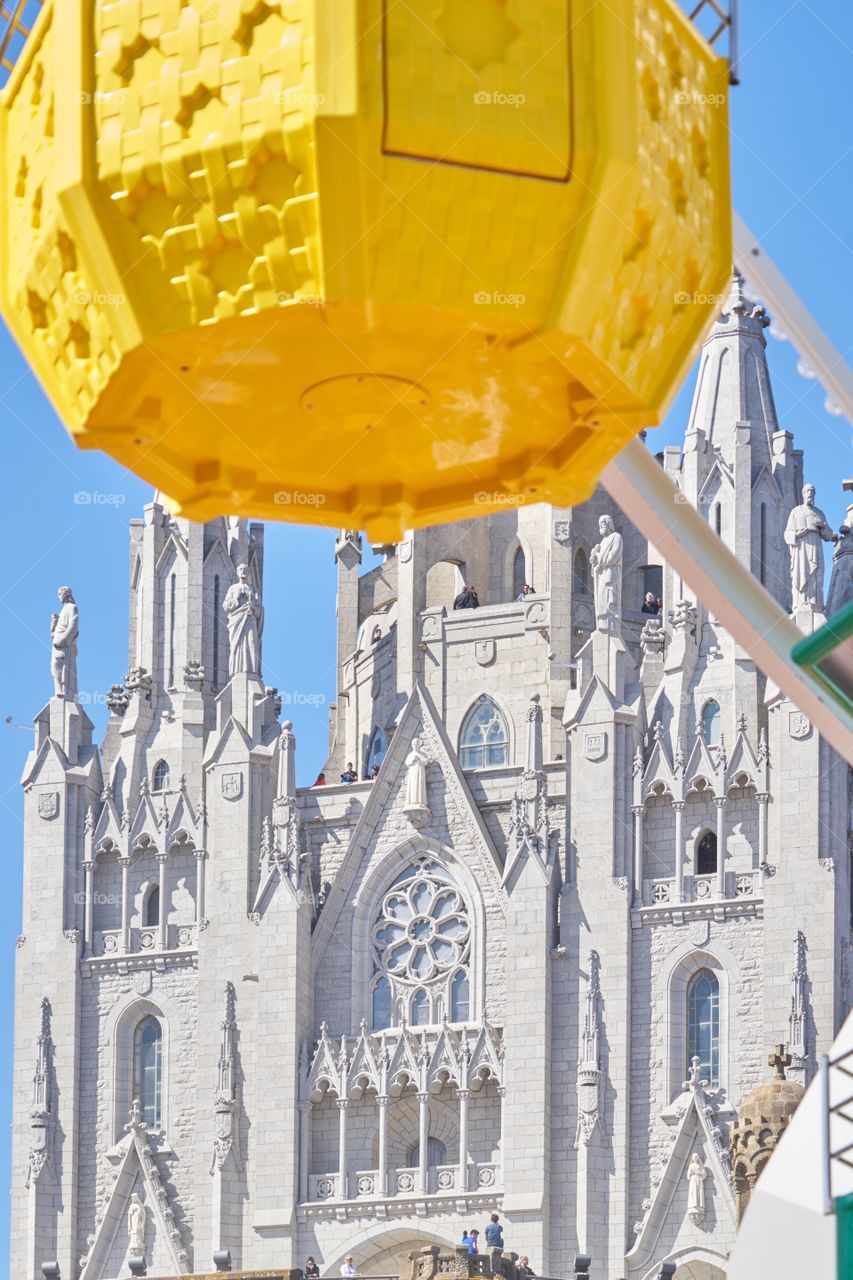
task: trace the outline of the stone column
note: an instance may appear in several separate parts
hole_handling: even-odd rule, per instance
[[[93,917],[94,895],[94,861],[90,860],[83,861],[84,879],[84,939],[86,954],[93,955]]]
[[[378,1161],[378,1182],[377,1195],[382,1196],[388,1195],[387,1140],[388,1110],[390,1098],[386,1095],[377,1095],[377,1105],[379,1109],[379,1125],[378,1140],[379,1144]]]
[[[338,1198],[343,1199],[348,1198],[347,1193],[348,1189],[347,1182],[347,1117],[348,1099],[339,1099],[337,1104],[339,1111],[339,1175]]]
[[[122,873],[121,940],[121,951],[126,954],[130,952],[130,908],[129,873],[131,862],[130,856],[122,856],[119,860],[122,869]]]
[[[428,1194],[428,1148],[429,1126],[429,1092],[419,1092],[417,1096],[419,1104],[419,1189],[421,1194]]]
[[[167,950],[167,895],[166,866],[168,855],[164,852],[156,854],[157,858],[159,874],[158,897],[158,950]]]
[[[299,1105],[300,1123],[299,1169],[299,1198],[304,1204],[309,1198],[309,1157],[311,1137],[312,1103],[308,1101]]]
[[[725,896],[726,855],[724,814],[726,803],[726,797],[715,797],[714,801],[716,809],[717,823],[716,822],[717,848],[717,897],[721,899]]]
[[[675,812],[675,902],[683,902],[684,854],[684,843],[683,820],[685,801],[681,800],[673,800],[672,805]]]
[[[468,1138],[469,1089],[459,1089],[457,1093],[459,1104],[459,1155],[458,1190],[465,1194],[468,1189],[468,1165],[469,1161]]]
[[[505,1104],[506,1092],[506,1086],[500,1085],[498,1089],[500,1100],[500,1168],[498,1172],[501,1186],[505,1186],[505,1174],[506,1162],[505,1158],[506,1144]]]
[[[197,870],[196,899],[196,919],[197,935],[201,930],[204,917],[205,895],[205,867],[207,855],[205,849],[195,849],[195,854]]]
[[[758,805],[758,858],[759,866],[763,866],[767,863],[768,841],[768,829],[767,825],[769,794],[765,792],[756,794]]]
[[[631,806],[634,820],[633,833],[633,892],[634,904],[638,906],[642,904],[644,819],[645,809],[643,804]]]

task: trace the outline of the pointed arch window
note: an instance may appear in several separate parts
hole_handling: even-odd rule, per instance
[[[175,683],[175,635],[176,613],[176,573],[171,573],[169,579],[169,599],[168,608],[169,612],[168,627],[168,662],[167,687],[171,689]]]
[[[212,688],[215,692],[219,687],[219,634],[221,603],[221,588],[219,575],[214,575],[213,586],[212,657]]]
[[[381,763],[387,751],[387,743],[384,735],[381,729],[377,726],[374,730],[369,743],[366,762],[365,775],[370,778],[373,766]]]
[[[433,1168],[447,1163],[447,1153],[445,1144],[438,1138],[429,1135],[427,1142],[427,1161],[428,1167]],[[418,1142],[409,1150],[407,1158],[407,1168],[414,1169],[419,1166],[420,1158],[420,1143]]]
[[[721,713],[719,704],[715,700],[711,699],[704,704],[701,715],[702,735],[707,746],[718,746],[720,741],[721,723]]]
[[[133,1056],[134,1069],[133,1078],[133,1098],[139,1100],[144,1121],[149,1130],[156,1131],[162,1127],[162,1029],[159,1022],[153,1015],[148,1015],[137,1025],[134,1035]]]
[[[430,1024],[430,1005],[429,998],[425,990],[419,989],[414,994],[411,1001],[411,1016],[410,1021],[412,1026],[421,1026]]]
[[[167,764],[164,760],[160,760],[155,766],[152,777],[152,791],[159,792],[167,789],[169,781],[169,768]]]
[[[689,1072],[694,1056],[699,1059],[700,1079],[707,1080],[710,1088],[719,1088],[720,1023],[719,1012],[719,983],[715,974],[709,969],[701,969],[692,977],[687,990],[687,1059],[686,1068]]]
[[[390,1028],[392,1021],[392,995],[389,981],[385,976],[380,976],[373,987],[372,1006],[372,1030],[378,1031]]]
[[[717,835],[712,831],[706,831],[701,836],[696,847],[696,875],[701,876],[715,874],[717,870]]]
[[[506,721],[496,704],[486,695],[482,695],[464,720],[460,736],[460,756],[463,769],[470,769],[506,765],[509,761],[509,736]]]
[[[573,591],[575,595],[589,595],[589,565],[587,556],[583,548],[579,548],[575,554],[573,564]]]
[[[759,576],[760,582],[764,585],[766,581],[767,519],[767,508],[765,503],[761,503],[759,514]]]
[[[720,502],[716,502],[714,506],[714,527],[716,535],[720,538],[722,531],[722,510]]]
[[[450,1022],[455,1023],[463,1023],[469,1021],[470,1011],[470,987],[468,975],[464,970],[460,970],[453,977],[450,989]]]
[[[159,910],[160,900],[159,887],[155,884],[149,890],[145,900],[145,907],[143,915],[143,919],[145,927],[153,927],[158,925],[159,921]]]
[[[512,564],[512,599],[514,600],[520,595],[527,580],[526,575],[526,564],[524,551],[520,545],[515,552]]]

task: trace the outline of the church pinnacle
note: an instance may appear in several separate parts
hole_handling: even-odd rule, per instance
[[[772,437],[779,427],[766,359],[766,340],[764,331],[771,322],[765,310],[747,298],[744,279],[735,268],[730,288],[720,314],[704,344],[687,430],[688,437],[700,430],[727,462],[732,462],[736,438],[735,427],[740,424],[750,424],[753,447],[763,442],[765,457],[772,457]]]

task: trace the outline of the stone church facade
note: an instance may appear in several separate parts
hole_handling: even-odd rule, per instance
[[[396,1274],[409,1249],[452,1245],[498,1210],[508,1244],[542,1275],[567,1276],[576,1252],[588,1253],[601,1280],[647,1280],[670,1258],[678,1280],[719,1280],[736,1225],[728,1139],[739,1101],[767,1076],[768,1048],[786,1042],[794,1079],[806,1084],[850,1003],[849,770],[600,491],[579,509],[515,505],[498,515],[412,533],[363,572],[361,537],[345,530],[337,539],[337,682],[325,786],[295,787],[295,737],[259,667],[264,559],[263,527],[231,518],[193,526],[153,500],[130,526],[129,675],[109,693],[110,721],[100,744],[70,682],[37,714],[35,744],[25,766],[24,922],[17,949],[12,1276],[40,1280],[42,1261],[57,1258],[63,1280],[118,1280],[136,1255],[154,1276],[210,1271],[214,1250],[230,1250],[234,1269],[300,1266],[311,1253],[333,1277],[349,1252],[364,1275]],[[803,456],[776,417],[765,357],[764,317],[737,284],[705,346],[685,444],[661,455],[679,501],[694,503],[782,605],[792,606],[785,527],[803,489]],[[602,607],[598,574],[607,515],[622,541],[617,597]],[[463,583],[477,586],[481,608],[452,609]],[[639,611],[647,590],[664,601],[659,617]],[[814,624],[818,601],[796,614],[804,629]]]

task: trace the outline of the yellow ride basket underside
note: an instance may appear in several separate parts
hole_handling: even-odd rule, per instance
[[[726,68],[671,0],[65,0],[45,6],[0,101],[0,307],[58,412],[81,447],[100,448],[170,496],[177,511],[200,520],[225,512],[364,528],[381,541],[399,537],[402,529],[540,499],[567,506],[589,497],[605,463],[641,428],[658,423],[721,299],[731,262]]]

